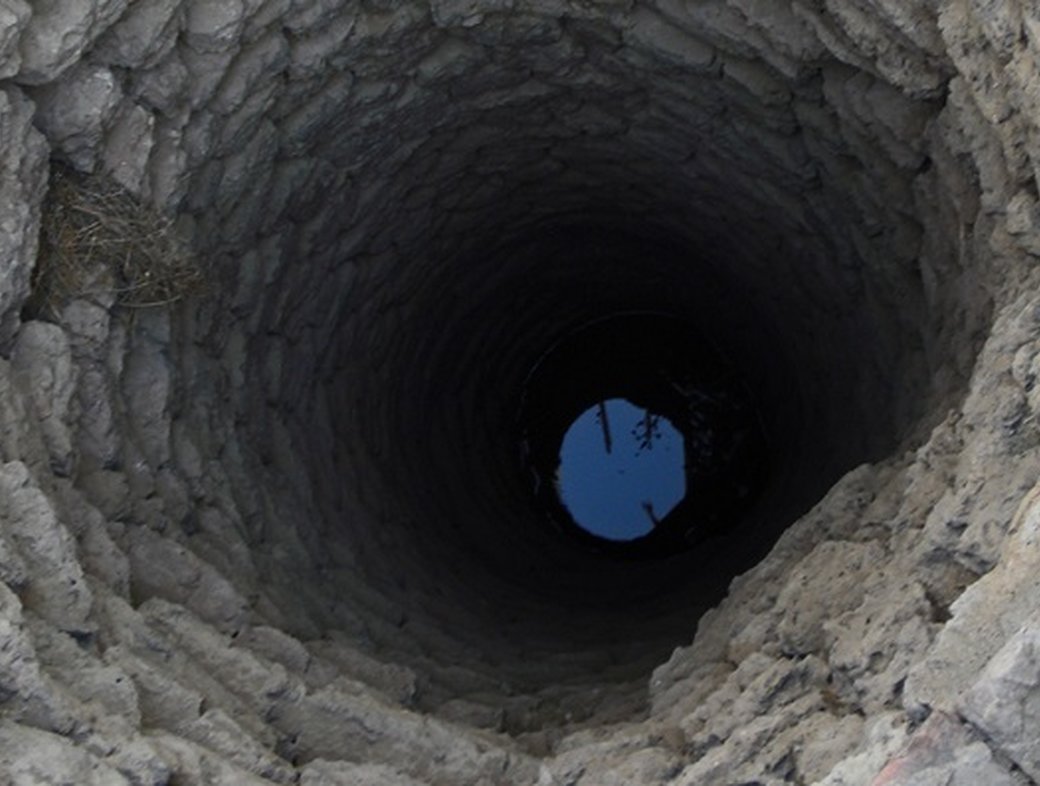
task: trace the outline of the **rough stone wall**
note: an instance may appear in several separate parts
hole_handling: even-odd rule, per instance
[[[0,771],[17,783],[582,784],[1024,784],[1040,782],[1038,526],[1040,303],[1033,263],[1040,250],[1036,176],[1040,16],[1027,2],[499,0],[88,0],[7,0],[0,7]],[[651,308],[697,320],[754,379],[782,465],[735,546],[611,571],[532,531],[509,435],[524,374],[554,336],[601,314]],[[45,316],[27,309],[50,173],[57,164],[104,175],[176,219],[207,275],[208,291],[164,308],[126,309],[112,291],[82,291]],[[719,602],[720,563],[742,573]]]

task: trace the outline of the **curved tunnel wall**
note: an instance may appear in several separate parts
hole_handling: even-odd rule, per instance
[[[365,52],[365,38],[329,51],[329,66],[309,84],[303,110],[299,96],[278,94],[252,144],[256,154],[325,176],[274,199],[250,192],[265,233],[281,244],[284,262],[267,287],[243,362],[244,387],[281,413],[300,458],[298,489],[320,507],[300,525],[312,559],[323,559],[337,539],[370,583],[400,607],[433,613],[435,627],[481,631],[472,653],[496,664],[527,659],[525,645],[610,652],[619,638],[658,658],[677,642],[668,617],[717,600],[731,575],[748,565],[844,471],[895,446],[966,377],[947,342],[967,340],[943,324],[970,315],[959,331],[985,318],[987,302],[959,300],[962,277],[944,229],[931,232],[936,251],[926,257],[920,202],[946,199],[928,153],[927,123],[940,107],[935,86],[910,99],[885,82],[837,63],[777,67],[732,42],[693,39],[683,23],[643,9],[612,23],[541,14],[504,14],[496,21],[439,31],[405,9],[379,18],[393,30],[393,56]],[[636,308],[689,318],[753,381],[781,470],[731,545],[653,565],[606,562],[540,532],[517,466],[514,421],[525,375],[555,339],[587,321]],[[242,442],[277,454],[257,404],[243,403]],[[199,234],[247,230],[203,201]],[[865,119],[845,111],[846,94],[866,103]],[[923,277],[933,264],[944,272],[929,293]],[[302,47],[290,36],[287,70]],[[189,206],[200,189],[189,179]]]
[[[916,6],[763,4],[732,3],[323,3],[96,3],[82,19],[44,10],[11,12],[6,124],[29,140],[9,156],[7,189],[28,208],[20,219],[29,230],[42,202],[45,158],[109,175],[145,200],[173,213],[205,266],[209,291],[167,308],[124,313],[103,297],[72,300],[58,316],[75,389],[58,420],[36,434],[53,467],[71,460],[71,477],[36,481],[84,521],[99,517],[126,574],[90,579],[96,595],[177,603],[226,634],[262,627],[306,641],[342,641],[368,665],[347,673],[385,690],[386,667],[414,675],[404,703],[445,719],[515,732],[644,718],[649,672],[692,638],[699,617],[849,470],[926,441],[966,394],[990,322],[1024,280],[1035,206],[1021,87],[1032,79],[1012,34],[1018,15],[949,3],[939,16]],[[545,351],[571,330],[613,314],[646,311],[689,320],[744,376],[758,400],[774,466],[761,497],[728,536],[662,561],[616,561],[576,547],[540,524],[522,464],[516,422],[526,376]],[[27,293],[36,240],[19,234],[1,334],[30,371],[42,327],[19,328],[16,314]],[[993,62],[1022,65],[1003,93],[986,87]],[[27,460],[37,448],[7,448],[5,461]],[[26,463],[44,476],[42,453]]]

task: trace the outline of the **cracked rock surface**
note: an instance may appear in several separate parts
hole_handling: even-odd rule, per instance
[[[465,786],[1037,784],[1040,772],[1040,281],[1033,262],[1040,256],[1040,10],[1020,0],[782,0],[427,0],[0,0],[0,773],[15,783]],[[773,470],[752,509],[726,533],[667,559],[613,561],[563,540],[540,520],[521,465],[517,421],[526,375],[554,342],[592,321],[623,313],[656,313],[690,322],[740,371],[758,400]],[[203,285],[162,300],[135,302],[111,251],[65,278],[50,270],[57,174],[106,184],[168,218],[202,273]]]

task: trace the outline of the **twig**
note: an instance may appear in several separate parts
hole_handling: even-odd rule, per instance
[[[605,402],[601,401],[598,405],[598,418],[600,421],[603,433],[606,453],[610,454],[612,450],[612,439],[610,430]]]

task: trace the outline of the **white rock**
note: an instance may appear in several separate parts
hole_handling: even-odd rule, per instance
[[[818,651],[826,645],[825,623],[841,614],[855,609],[862,601],[865,579],[883,565],[885,557],[883,550],[875,544],[830,541],[821,543],[790,572],[788,581],[777,599],[777,609],[783,613],[778,628],[782,649],[791,653],[806,653]]]
[[[407,776],[389,766],[370,764],[360,764],[344,761],[332,761],[324,759],[317,759],[306,764],[302,769],[299,782],[301,786],[425,786],[425,784]]]
[[[23,0],[6,0],[0,4],[0,79],[6,79],[16,74],[21,66],[21,56],[18,47],[19,38],[22,32],[27,25],[31,14],[31,7]]]
[[[22,606],[17,597],[4,584],[0,584],[0,692],[5,698],[5,715],[30,725],[66,732],[74,728],[73,703],[54,683],[41,667],[24,620]]]
[[[92,602],[92,596],[77,558],[75,543],[66,528],[59,520],[51,502],[32,480],[26,466],[19,461],[0,465],[0,526],[5,529],[32,573],[32,578],[23,595],[25,604],[41,616],[63,629],[72,631],[83,630]]]
[[[185,38],[190,46],[200,52],[223,52],[236,46],[246,18],[246,6],[243,0],[189,0],[186,6]]]
[[[40,663],[49,675],[63,686],[69,694],[85,704],[93,704],[102,712],[123,717],[132,729],[140,725],[141,720],[136,689],[128,674],[118,667],[102,661],[70,636],[57,630],[39,618],[29,618],[28,624]]]
[[[155,749],[175,776],[171,781],[202,786],[223,786],[228,783],[237,786],[270,786],[271,781],[256,775],[227,761],[220,755],[186,739],[167,733],[153,735],[151,741]]]
[[[299,753],[309,759],[345,759],[394,766],[412,777],[469,786],[488,782],[493,773],[506,782],[521,784],[537,780],[538,767],[527,757],[494,745],[491,739],[477,741],[459,733],[458,729],[442,722],[388,706],[343,680],[338,680],[329,686],[279,708],[272,719],[273,726],[295,739]]]
[[[228,762],[276,783],[295,783],[293,768],[269,750],[240,726],[226,713],[219,709],[211,709],[202,714],[198,719],[182,727],[180,733],[205,748],[224,757]]]
[[[962,714],[979,729],[991,745],[1007,756],[1035,781],[1040,779],[1040,737],[1036,734],[1040,726],[1040,615],[1034,615],[1031,621],[1009,640],[987,665],[980,678],[964,698],[962,705]]]
[[[164,344],[160,338],[144,335],[135,341],[127,356],[121,380],[123,393],[128,403],[135,442],[146,458],[150,467],[156,469],[164,464],[170,456],[169,437],[169,420],[170,390],[172,370],[166,353]],[[163,315],[156,314],[157,318],[163,320]]]
[[[40,209],[46,186],[48,151],[43,137],[32,125],[33,107],[17,89],[0,88],[0,258],[5,262],[0,268],[0,352],[7,347],[19,323],[18,311],[29,292],[30,275],[37,252]]]
[[[92,57],[103,64],[133,69],[148,68],[155,64],[168,53],[175,43],[176,37],[183,20],[184,4],[176,0],[134,0],[125,13],[98,41],[92,52]]]
[[[102,66],[78,64],[62,80],[34,89],[31,94],[38,107],[36,122],[54,148],[62,153],[75,168],[88,173],[94,169],[105,131],[122,97],[122,91],[111,70]]]
[[[33,321],[23,325],[17,337],[12,363],[30,400],[50,455],[51,467],[58,475],[67,476],[73,468],[72,444],[69,427],[77,415],[71,407],[76,385],[69,339],[63,330],[55,324]]]
[[[265,36],[238,53],[225,72],[224,77],[208,107],[212,111],[221,114],[228,114],[241,107],[253,93],[266,86],[280,72],[287,67],[289,60],[289,46],[285,37],[279,30]]]
[[[991,659],[1020,629],[1036,610],[1036,600],[1040,595],[1040,484],[1024,497],[1016,514],[998,566],[966,590],[951,607],[952,618],[943,628],[927,654],[910,669],[906,684],[904,700],[909,709],[924,705],[949,710],[956,708],[960,696],[972,686],[977,676]]]
[[[941,712],[934,712],[913,734],[903,749],[879,770],[875,769],[878,751],[891,749],[891,740],[876,740],[866,755],[842,763],[821,785],[834,786],[935,786],[1022,786],[1022,781],[996,762],[991,752],[984,743],[975,741],[970,731],[959,719]],[[858,760],[860,767],[851,766]]]
[[[182,603],[204,619],[224,629],[231,630],[241,624],[247,607],[246,602],[229,581],[188,549],[170,539],[164,538],[145,528],[134,528],[130,533],[128,554],[131,571],[131,587],[136,597],[144,599],[157,596],[175,603]]]
[[[0,721],[0,772],[13,780],[9,781],[20,786],[41,786],[76,783],[85,786],[130,786],[130,781],[108,764],[81,748],[76,747],[71,740],[48,732],[11,723],[7,721]]]
[[[203,695],[181,684],[168,673],[169,669],[160,668],[131,653],[125,645],[108,646],[105,653],[105,660],[131,676],[136,690],[144,724],[153,728],[162,728],[175,731],[194,722],[201,714]]]
[[[125,100],[115,114],[105,139],[102,160],[106,172],[131,193],[142,198],[147,198],[147,167],[151,151],[154,145],[155,116],[140,106]]]
[[[129,0],[33,0],[33,13],[20,41],[22,63],[16,79],[25,84],[42,84],[53,80],[81,57],[99,35],[115,22],[127,7]]]
[[[892,712],[879,716],[869,724],[863,749],[839,762],[824,779],[818,782],[817,786],[868,786],[885,765],[904,745],[907,738],[905,720],[897,713]]]

